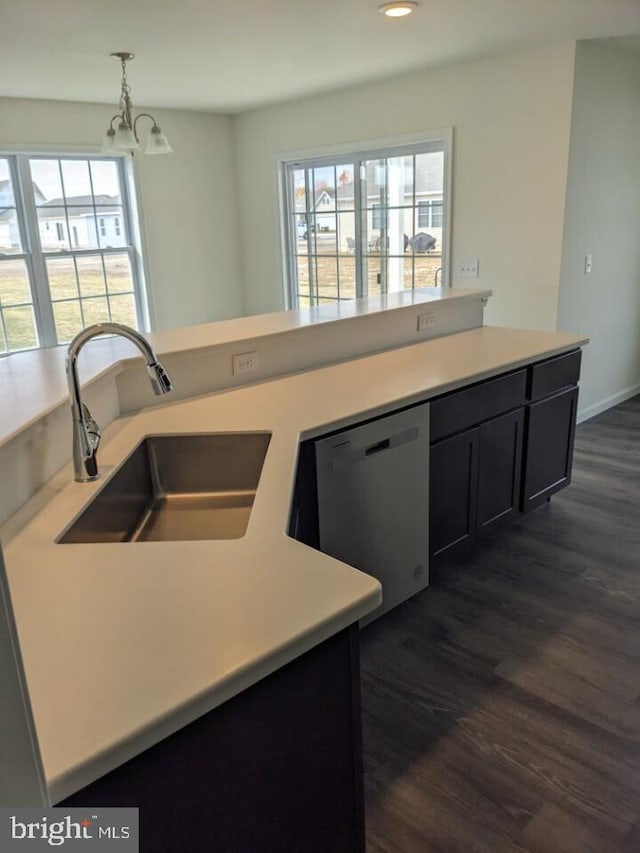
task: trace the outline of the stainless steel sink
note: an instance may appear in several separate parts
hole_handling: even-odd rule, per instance
[[[58,540],[60,544],[87,543],[228,539],[242,538],[246,531],[271,434],[263,432],[247,433],[188,434],[147,436],[122,464],[83,512]]]

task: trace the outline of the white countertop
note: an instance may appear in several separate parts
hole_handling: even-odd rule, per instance
[[[3,528],[6,568],[46,777],[54,803],[226,700],[373,609],[381,599],[377,580],[288,538],[287,529],[299,438],[358,420],[362,413],[386,411],[584,344],[586,339],[564,334],[485,327],[292,376],[155,409],[113,422],[98,455],[103,477],[147,434],[178,432],[269,431],[272,435],[246,536],[232,541],[57,545],[55,539],[103,484],[72,484],[67,468]],[[43,506],[20,530],[19,521]]]

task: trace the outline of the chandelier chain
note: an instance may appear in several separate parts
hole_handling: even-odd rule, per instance
[[[120,106],[120,109],[125,109],[128,101],[130,105],[130,95],[131,89],[128,80],[126,68],[126,60],[123,56],[121,59],[122,71]]]

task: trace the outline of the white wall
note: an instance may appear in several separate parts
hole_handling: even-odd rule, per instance
[[[558,329],[588,335],[592,342],[584,349],[580,407],[584,414],[591,415],[640,391],[640,59],[580,41],[577,49],[562,271],[558,323]],[[593,272],[589,275],[583,274],[586,254],[593,255]]]
[[[584,357],[581,409],[590,412],[631,392],[640,386],[639,300],[640,166],[640,61],[592,43],[560,44],[419,72],[229,117],[177,111],[154,111],[177,152],[169,157],[136,157],[154,326],[161,329],[284,308],[284,293],[279,221],[277,161],[285,153],[454,127],[452,239],[453,284],[489,287],[495,291],[484,318],[490,324],[573,331],[592,337]],[[111,106],[0,98],[0,147],[94,145],[101,138]],[[455,279],[456,260],[480,258],[480,279]],[[594,255],[594,272],[587,278],[582,273],[585,253]]]
[[[567,43],[404,75],[391,79],[242,114],[234,119],[237,153],[245,307],[250,314],[281,309],[284,305],[278,209],[277,159],[282,153],[356,142],[452,126],[454,130],[452,260],[453,284],[491,287],[495,294],[486,310],[485,323],[554,330],[556,323],[572,95],[575,43]],[[480,258],[480,279],[455,279],[456,259]]]
[[[135,161],[148,265],[148,284],[155,327],[160,329],[238,316],[244,313],[240,272],[235,173],[231,119],[227,116],[153,109],[153,114],[166,132],[175,151],[172,155],[151,157],[137,156]],[[0,150],[18,146],[98,146],[116,106],[0,98]]]

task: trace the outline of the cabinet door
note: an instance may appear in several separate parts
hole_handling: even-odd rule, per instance
[[[522,509],[526,511],[540,504],[552,494],[570,483],[577,406],[578,388],[571,388],[565,391],[532,404],[528,407],[525,446],[525,467]]]
[[[491,531],[495,527],[511,518],[520,514],[520,496],[524,417],[524,407],[491,420],[481,425],[480,430],[477,531],[479,536]]]
[[[200,851],[279,853],[286,851],[313,853],[365,853],[358,630],[355,625],[338,633],[277,671],[56,805],[64,808],[134,806],[140,808],[141,853],[168,853]]]
[[[463,549],[475,539],[479,437],[479,429],[475,428],[431,445],[430,470],[430,538],[432,558]]]

